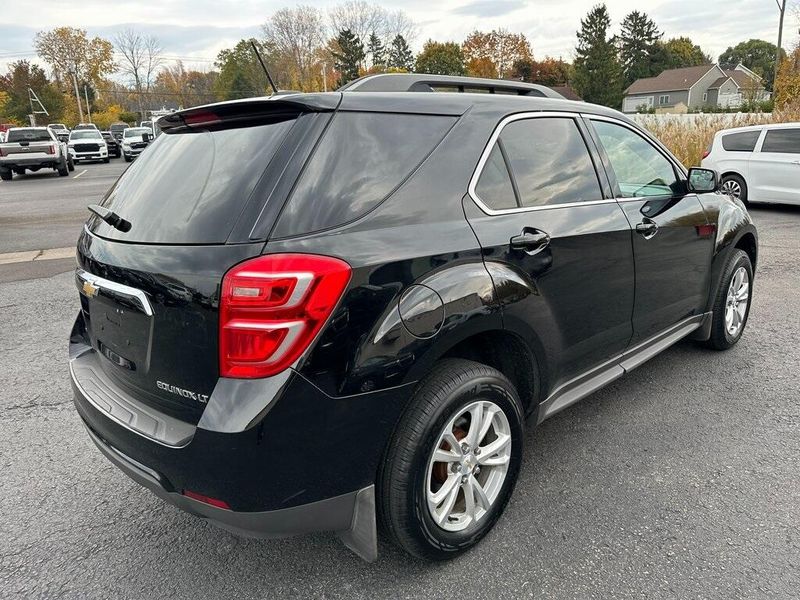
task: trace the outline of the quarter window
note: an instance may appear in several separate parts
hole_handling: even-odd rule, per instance
[[[725,151],[734,152],[753,152],[754,149],[761,132],[758,130],[752,131],[726,135],[722,136],[722,146]]]
[[[800,154],[800,129],[776,129],[767,131],[766,137],[762,146],[762,152],[783,153]]]
[[[621,197],[626,198],[671,195],[679,189],[678,179],[671,162],[643,137],[628,128],[605,121],[594,121],[594,127],[603,146],[607,153],[621,190]]]
[[[536,118],[514,121],[504,127],[476,186],[476,193],[490,208],[501,209],[516,205],[527,208],[597,200],[602,198],[600,186],[589,152],[575,121],[570,118],[555,118]],[[504,174],[501,163],[503,158],[505,163],[508,179]],[[516,196],[509,196],[516,191]],[[489,194],[483,197],[482,192]]]

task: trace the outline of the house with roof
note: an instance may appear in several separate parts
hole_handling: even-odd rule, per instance
[[[769,99],[770,95],[765,89],[761,78],[754,72],[740,64],[730,70],[715,64],[666,70],[655,77],[638,79],[625,90],[623,98],[623,112],[630,113],[654,110],[660,113],[677,113],[706,108],[737,108],[747,101],[760,101]]]

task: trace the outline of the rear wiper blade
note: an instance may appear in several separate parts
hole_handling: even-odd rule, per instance
[[[96,204],[87,206],[88,210],[113,227],[122,232],[129,232],[132,226],[130,222],[124,219],[114,212]]]

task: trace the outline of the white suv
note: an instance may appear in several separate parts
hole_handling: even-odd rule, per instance
[[[717,133],[705,154],[701,165],[705,168],[717,170],[722,175],[722,191],[745,202],[762,202],[795,204],[800,205],[800,123],[772,124],[723,130]]]

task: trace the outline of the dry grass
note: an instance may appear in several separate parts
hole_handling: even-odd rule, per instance
[[[688,115],[684,117],[669,119],[660,119],[655,116],[645,116],[636,120],[645,127],[665,144],[681,161],[687,167],[700,165],[704,151],[712,140],[715,133],[723,129],[769,123],[800,122],[800,105],[773,113]]]

